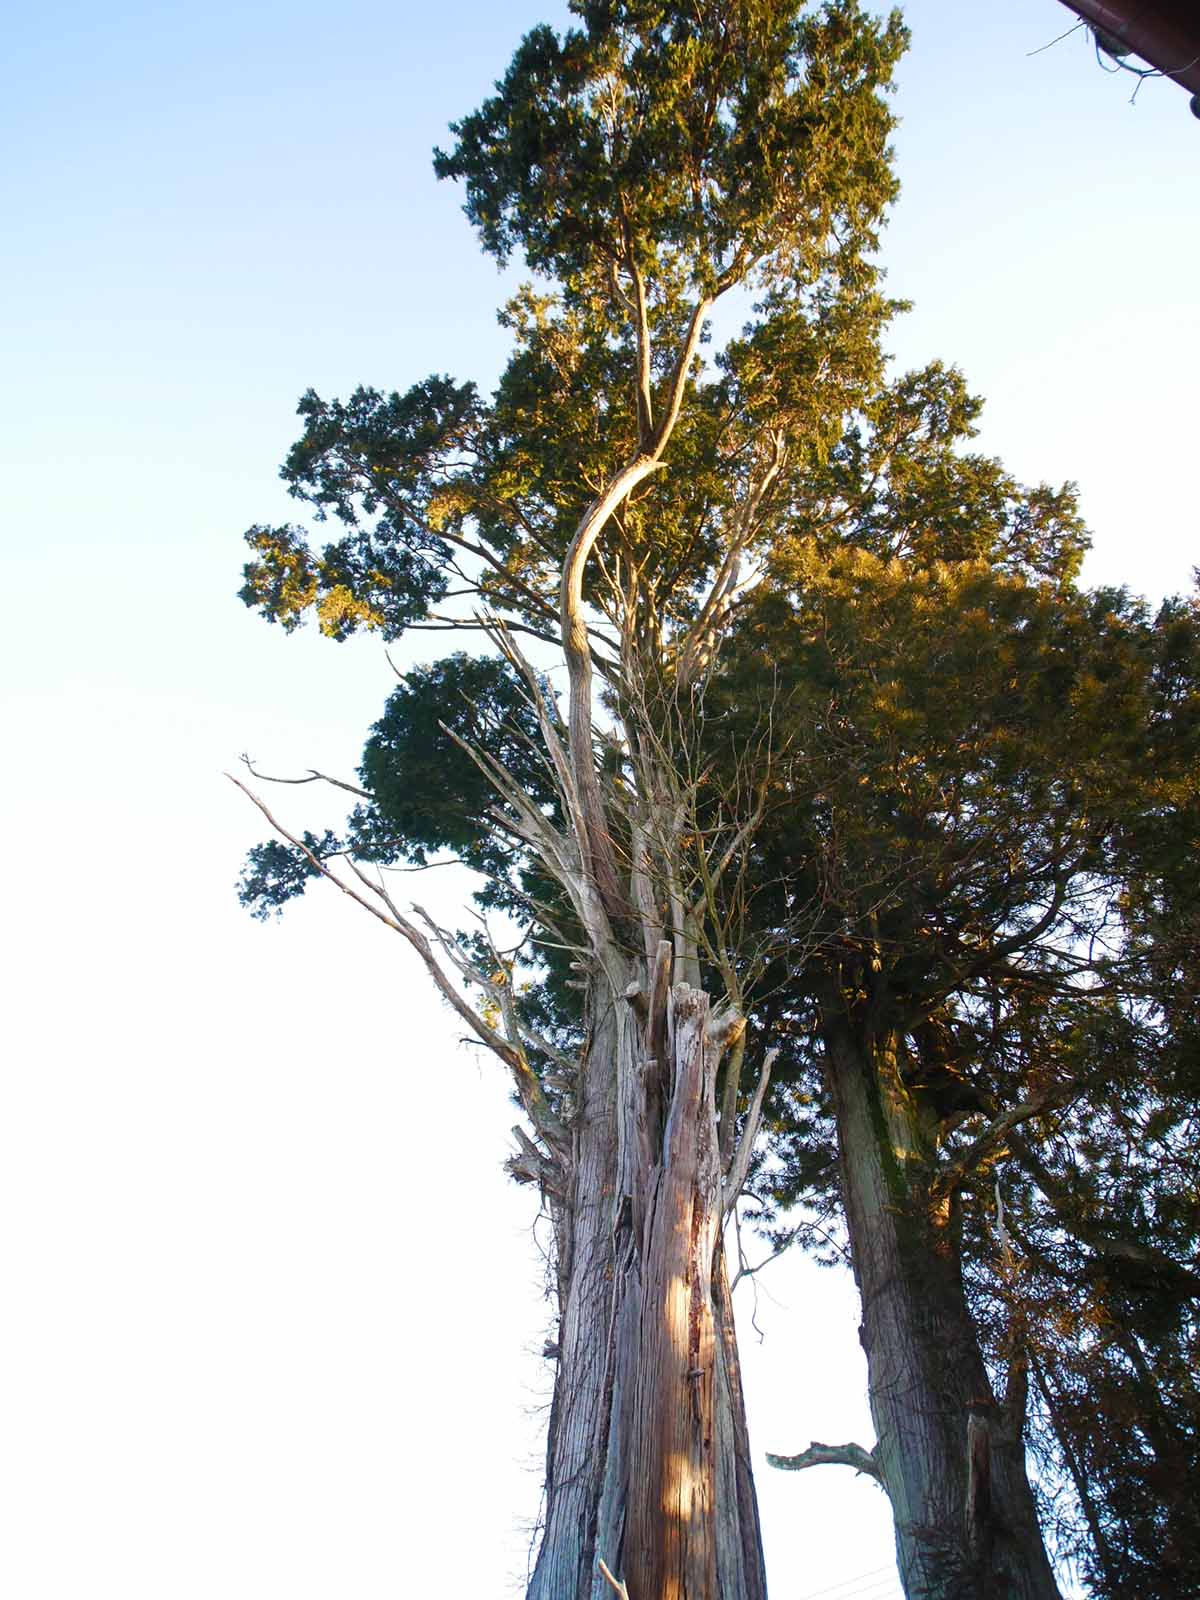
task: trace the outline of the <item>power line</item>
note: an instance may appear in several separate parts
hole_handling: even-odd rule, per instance
[[[833,1596],[831,1600],[902,1600],[895,1575],[889,1574],[861,1588],[846,1589]]]
[[[873,1586],[860,1589],[845,1589],[830,1598],[833,1600],[905,1600],[894,1576],[880,1580],[884,1587]],[[814,1596],[802,1596],[798,1600],[815,1600]],[[817,1591],[820,1600],[825,1600],[824,1591]]]
[[[802,1600],[817,1600],[837,1589],[844,1588],[848,1585],[860,1584],[869,1579],[876,1580],[882,1575],[890,1574],[892,1565],[888,1564],[856,1576],[840,1580],[826,1587],[799,1598]]]
[[[895,1567],[890,1564],[845,1579],[803,1596],[798,1600],[862,1600],[868,1590],[875,1590],[896,1582]],[[887,1600],[882,1592],[873,1600]]]

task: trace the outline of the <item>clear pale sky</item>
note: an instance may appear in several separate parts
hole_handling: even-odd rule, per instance
[[[14,1600],[343,1600],[408,1594],[503,1596],[518,1586],[536,1500],[549,1368],[538,1358],[548,1315],[528,1198],[500,1173],[514,1116],[496,1067],[465,1048],[394,938],[322,895],[265,929],[238,911],[231,885],[259,822],[220,774],[247,749],[271,771],[352,770],[392,678],[378,645],[281,636],[237,603],[242,528],[294,513],[276,477],[301,390],[406,385],[433,369],[490,382],[504,357],[494,311],[506,288],[429,166],[429,148],[488,90],[524,29],[555,12],[515,3],[347,4],[50,4],[9,16],[0,66],[0,322],[0,499],[4,548],[5,1055],[0,1126],[0,1591]],[[1158,594],[1186,586],[1196,550],[1200,127],[1174,85],[1105,76],[1079,34],[1031,57],[1073,20],[1055,0],[989,6],[920,0],[907,8],[915,45],[900,74],[899,205],[883,246],[893,291],[917,303],[892,336],[898,361],[956,360],[988,400],[982,442],[1026,479],[1079,480],[1097,544],[1088,575]],[[870,1436],[848,1278],[786,1260],[762,1278],[757,1337],[742,1306],[755,1450]],[[842,1469],[788,1476],[759,1471],[773,1595],[789,1600],[891,1600],[896,1591],[883,1496]],[[464,885],[432,874],[413,887],[450,919]],[[279,806],[299,826],[327,819],[312,790],[288,790]]]

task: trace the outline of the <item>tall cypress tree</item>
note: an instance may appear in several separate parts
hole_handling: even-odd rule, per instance
[[[774,796],[752,761],[699,825],[704,690],[748,574],[764,561],[809,465],[829,449],[880,372],[878,331],[888,309],[869,258],[893,188],[885,147],[892,122],[881,97],[905,38],[899,20],[873,21],[850,0],[723,0],[682,7],[641,0],[577,0],[578,28],[530,32],[491,99],[459,123],[436,169],[465,185],[467,212],[488,252],[520,255],[537,278],[505,310],[514,352],[493,396],[438,376],[392,396],[362,389],[343,402],[304,397],[304,432],[283,469],[292,491],[342,530],[321,548],[299,527],[252,528],[244,600],[288,629],[310,616],[334,639],[367,627],[390,639],[422,621],[448,618],[484,655],[460,653],[409,677],[371,733],[345,837],[286,830],[251,854],[242,897],[267,913],[317,878],[334,879],[409,943],[449,1003],[509,1070],[524,1115],[511,1170],[541,1189],[554,1226],[559,1320],[546,1472],[546,1524],[529,1595],[579,1600],[613,1587],[634,1597],[762,1596],[765,1580],[721,1233],[747,1172],[770,1065],[760,1054],[750,1091],[743,967],[730,959],[723,896]],[[477,937],[456,936],[399,907],[371,866],[432,851],[453,851],[485,874],[484,902],[521,920],[529,952],[524,972]],[[746,331],[704,365],[706,330],[717,303],[739,289],[756,298]],[[569,691],[560,707],[540,673],[543,644],[565,665]]]

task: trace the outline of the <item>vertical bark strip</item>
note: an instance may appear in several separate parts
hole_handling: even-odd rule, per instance
[[[633,1595],[665,1600],[697,1600],[716,1593],[715,1488],[713,1405],[715,1346],[711,1278],[720,1212],[712,1076],[706,1069],[707,995],[680,984],[672,992],[674,1086],[665,1134],[661,1166],[652,1178],[644,1231],[641,1344],[631,1461],[630,1516],[623,1567]]]
[[[577,1131],[576,1187],[560,1221],[569,1268],[563,1276],[560,1350],[548,1456],[546,1526],[528,1600],[597,1600],[612,1593],[597,1569],[601,1557],[626,1583],[632,1600],[765,1600],[766,1585],[730,1296],[720,1243],[722,1199],[714,1088],[721,1046],[708,1034],[709,997],[679,983],[666,991],[666,1023],[655,1042],[650,1016],[614,999],[596,1018],[589,1047],[585,1094]],[[648,1081],[657,1081],[664,1109],[656,1114],[644,1096]],[[646,1190],[639,1204],[627,1187],[640,1181]],[[661,1063],[646,1054],[652,1042],[666,1055]],[[653,1155],[648,1170],[636,1158],[647,1149]]]
[[[575,1138],[573,1186],[558,1229],[558,1256],[566,1265],[560,1292],[559,1353],[548,1450],[545,1525],[538,1558],[528,1592],[529,1600],[580,1600],[592,1592],[596,1516],[610,1447],[608,1423],[614,1373],[612,1341],[614,1274],[611,1199],[616,1160],[615,1073],[593,1070],[596,1062],[615,1062],[616,1046],[612,1019],[597,1018],[581,1075],[583,1092]]]

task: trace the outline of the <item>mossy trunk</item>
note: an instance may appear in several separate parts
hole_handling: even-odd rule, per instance
[[[661,1022],[637,1010],[610,985],[593,1006],[593,1028],[582,1068],[570,1185],[554,1205],[559,1258],[560,1332],[547,1458],[545,1527],[528,1600],[598,1600],[612,1593],[598,1566],[602,1559],[634,1600],[765,1600],[766,1586],[731,1305],[721,1244],[723,1198],[713,1095],[721,1042],[713,1036],[708,995],[680,983],[666,992]]]
[[[841,1174],[854,1269],[862,1301],[861,1339],[868,1361],[870,1403],[877,1437],[873,1453],[893,1510],[900,1574],[909,1600],[1061,1600],[1044,1547],[1025,1467],[1023,1386],[1019,1372],[1002,1401],[993,1393],[964,1291],[955,1203],[936,1199],[929,1132],[901,1076],[895,1038],[875,1034],[831,1000],[825,1009],[824,1036],[828,1074],[837,1120]]]

